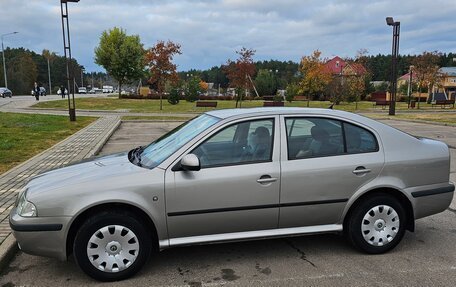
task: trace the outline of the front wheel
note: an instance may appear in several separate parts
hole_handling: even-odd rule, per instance
[[[379,194],[368,198],[359,204],[351,214],[346,225],[348,230],[347,235],[352,244],[359,249],[367,253],[374,254],[378,254],[386,252],[394,248],[400,242],[404,235],[406,223],[406,214],[404,209],[400,203],[393,197],[383,194]]]
[[[76,236],[73,248],[76,261],[80,268],[87,274],[93,278],[100,281],[117,281],[130,277],[140,270],[147,260],[150,254],[152,245],[150,233],[145,228],[133,215],[129,214],[110,212],[105,212],[91,218],[84,223],[79,230]]]

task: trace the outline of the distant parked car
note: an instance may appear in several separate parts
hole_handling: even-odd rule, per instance
[[[114,90],[113,86],[112,86],[107,85],[103,86],[102,92],[105,93],[113,93],[114,91]]]
[[[0,87],[0,96],[4,98],[6,97],[10,97],[11,99],[12,95],[12,91],[7,88],[3,87]]]
[[[86,87],[79,87],[78,89],[78,93],[81,94],[87,94],[87,90]]]
[[[100,94],[104,91],[102,89],[98,88],[93,88],[87,92],[90,94]]]
[[[352,113],[326,109],[278,108],[258,108],[254,109],[231,109],[210,111],[183,124],[144,147],[139,147],[124,153],[98,158],[38,175],[23,188],[8,220],[21,249],[27,253],[66,259],[72,254],[81,269],[94,278],[105,281],[121,280],[134,274],[144,265],[152,250],[185,245],[335,232],[344,233],[355,247],[367,253],[375,254],[387,252],[399,243],[407,230],[414,231],[415,220],[444,211],[451,204],[455,186],[450,180],[450,155],[448,146],[444,142],[409,135],[379,122]],[[417,237],[410,236],[407,240],[412,241]],[[432,233],[432,228],[421,232]],[[366,263],[376,259],[363,259]]]

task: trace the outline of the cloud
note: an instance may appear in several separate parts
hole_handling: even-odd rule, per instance
[[[455,0],[404,0],[374,0],[370,1],[356,0],[337,1],[283,0],[279,1],[261,0],[160,0],[109,0],[82,0],[78,3],[69,3],[70,24],[73,56],[89,71],[102,70],[93,61],[93,53],[102,31],[117,26],[126,29],[128,34],[138,34],[147,48],[159,40],[171,40],[182,44],[183,54],[175,58],[180,70],[193,68],[202,69],[221,64],[236,57],[235,51],[243,46],[255,49],[257,53],[255,58],[259,60],[274,59],[297,61],[301,56],[310,54],[314,49],[320,49],[325,57],[336,55],[353,57],[360,48],[367,48],[371,54],[390,53],[392,29],[385,24],[385,16],[392,16],[401,22],[400,54],[418,54],[425,50],[438,50],[444,52],[455,52],[456,42],[454,35],[456,23],[453,19],[456,12]],[[0,0],[2,15],[0,19],[0,34],[18,30],[20,34],[5,38],[5,45],[13,47],[22,46],[40,53],[44,48],[63,54],[59,1],[51,0],[32,1],[10,0]]]

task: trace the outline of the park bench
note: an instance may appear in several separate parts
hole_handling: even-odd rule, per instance
[[[444,108],[448,105],[450,107],[452,106],[454,109],[455,105],[455,101],[454,99],[452,100],[436,100],[432,102],[431,103],[433,108],[435,105],[439,105],[442,107],[440,108]]]
[[[295,96],[294,99],[294,101],[307,101],[307,97],[305,96]]]
[[[263,103],[263,107],[282,107],[284,106],[284,102],[274,101],[264,101]]]
[[[376,100],[373,102],[373,106],[375,109],[375,106],[382,106],[382,109],[385,109],[386,106],[389,106],[390,102],[391,101],[383,100]]]
[[[196,103],[196,107],[209,107],[216,108],[217,106],[217,102],[203,101],[197,101]]]

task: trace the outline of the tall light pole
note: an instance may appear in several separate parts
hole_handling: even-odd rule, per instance
[[[399,40],[400,26],[400,22],[398,21],[395,22],[392,17],[387,17],[386,20],[387,25],[393,27],[393,37],[392,48],[391,81],[391,96],[389,108],[389,115],[395,115],[396,89],[397,91],[397,60],[399,49]]]
[[[409,70],[409,78],[408,91],[408,108],[410,108],[411,102],[412,87],[413,75],[413,70],[414,66],[412,65],[410,65]]]
[[[73,64],[70,70],[71,56],[70,34],[69,29],[68,8],[67,6],[68,2],[76,3],[80,0],[60,0],[61,6],[61,13],[62,27],[64,50],[64,56],[66,60],[66,72],[68,95],[68,103],[69,115],[70,121],[76,121],[76,115],[75,102],[74,98],[75,88],[73,84],[73,89],[71,89],[71,83],[75,84],[74,73],[74,69]],[[70,92],[72,95],[72,101],[70,101]]]
[[[83,66],[81,66],[81,87],[84,87],[83,76],[83,74],[85,70]]]
[[[3,62],[3,67],[4,77],[5,87],[8,88],[7,79],[6,65],[5,60],[5,56],[3,40],[4,37],[10,35],[16,34],[19,32],[13,32],[9,33],[3,34],[1,36],[2,54]]]

